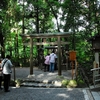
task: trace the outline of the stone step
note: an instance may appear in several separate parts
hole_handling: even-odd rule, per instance
[[[62,88],[62,86],[60,82],[57,83],[56,81],[54,84],[48,83],[50,84],[42,83],[38,83],[34,82],[36,83],[32,82],[23,82],[21,85],[21,86],[26,87],[37,87],[50,88]]]
[[[21,85],[21,86],[26,87],[39,87],[52,88],[62,88],[62,86],[61,81],[47,80],[42,80],[42,81],[31,79],[32,80],[28,79],[23,80],[23,83]]]
[[[43,80],[39,81],[41,80],[31,79],[23,79],[23,82],[28,82],[41,83],[46,83],[51,84],[49,83],[54,83],[54,81],[52,80]]]

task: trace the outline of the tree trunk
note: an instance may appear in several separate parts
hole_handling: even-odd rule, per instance
[[[5,56],[5,51],[4,42],[4,38],[1,32],[0,34],[0,46],[1,58],[4,58]]]

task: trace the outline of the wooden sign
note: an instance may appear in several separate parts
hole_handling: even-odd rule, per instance
[[[72,50],[74,51],[69,51],[69,60],[71,61],[75,61],[76,59],[76,51]]]

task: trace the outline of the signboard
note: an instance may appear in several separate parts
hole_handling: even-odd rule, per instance
[[[76,59],[76,51],[72,50],[74,51],[69,51],[69,60],[71,61],[75,61]]]

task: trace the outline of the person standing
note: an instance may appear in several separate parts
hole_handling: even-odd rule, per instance
[[[49,67],[50,61],[49,63],[50,57],[48,53],[46,57],[45,56],[44,67],[44,71],[47,71],[45,70],[49,71]]]
[[[54,49],[50,55],[50,67],[49,71],[52,72],[54,72],[55,62],[57,58],[57,56],[54,51]]]
[[[8,54],[5,59],[2,61],[1,66],[3,71],[4,81],[4,90],[5,92],[9,92],[10,90],[9,91],[10,81],[12,70],[11,69],[13,65],[12,64],[10,58],[10,56]]]

